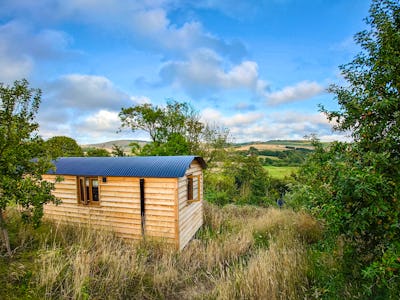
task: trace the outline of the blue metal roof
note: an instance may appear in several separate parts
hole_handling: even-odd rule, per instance
[[[139,156],[134,157],[61,157],[54,161],[56,170],[50,170],[47,174],[84,176],[112,176],[135,177],[165,177],[170,178],[179,177],[183,177],[193,160],[197,160],[204,169],[207,163],[200,157],[196,156],[151,156],[147,157]]]

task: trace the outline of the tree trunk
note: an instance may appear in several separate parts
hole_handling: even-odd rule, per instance
[[[0,228],[2,236],[3,241],[6,247],[8,255],[11,257],[12,255],[12,253],[10,245],[9,237],[8,232],[5,225],[6,225],[4,220],[3,217],[3,210],[0,209]]]

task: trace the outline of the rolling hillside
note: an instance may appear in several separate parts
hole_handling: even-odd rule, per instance
[[[116,146],[122,147],[125,153],[131,153],[131,146],[130,148],[129,144],[135,142],[142,146],[147,143],[146,141],[138,140],[115,140],[111,141],[108,141],[100,143],[92,144],[87,144],[79,145],[83,148],[100,148],[105,149],[110,152],[112,152],[113,145],[118,145]]]
[[[282,151],[290,149],[299,148],[311,149],[313,148],[311,144],[308,140],[271,140],[266,142],[258,141],[251,142],[245,143],[237,143],[233,145],[236,149],[242,151],[249,150],[250,147],[253,147],[259,150],[265,150]],[[141,140],[115,140],[99,143],[93,144],[89,144],[81,145],[82,148],[101,148],[105,149],[111,153],[113,145],[119,146],[123,148],[125,153],[130,153],[131,151],[130,143],[135,142],[139,143],[142,146],[148,142]]]

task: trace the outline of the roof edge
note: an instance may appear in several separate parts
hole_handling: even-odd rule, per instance
[[[207,164],[204,159],[200,156],[194,156],[194,160],[197,160],[200,164],[203,169],[206,169],[207,168]]]

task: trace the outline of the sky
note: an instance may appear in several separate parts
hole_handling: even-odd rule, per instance
[[[331,109],[338,109],[334,95],[327,93],[329,84],[345,84],[338,67],[351,61],[360,50],[353,40],[354,34],[368,28],[364,20],[368,15],[370,0],[146,0],[139,1],[116,0],[0,0],[0,82],[10,86],[15,80],[26,78],[32,87],[42,89],[42,101],[37,119],[40,125],[40,135],[45,139],[59,135],[73,137],[79,144],[98,143],[111,140],[130,139],[150,140],[146,133],[119,129],[121,125],[118,114],[122,108],[148,103],[163,107],[169,99],[190,103],[199,114],[202,121],[211,125],[228,128],[235,142],[264,141],[278,139],[302,139],[305,135],[315,134],[323,141],[347,139],[346,135],[332,131],[332,126],[318,108],[319,104]]]

